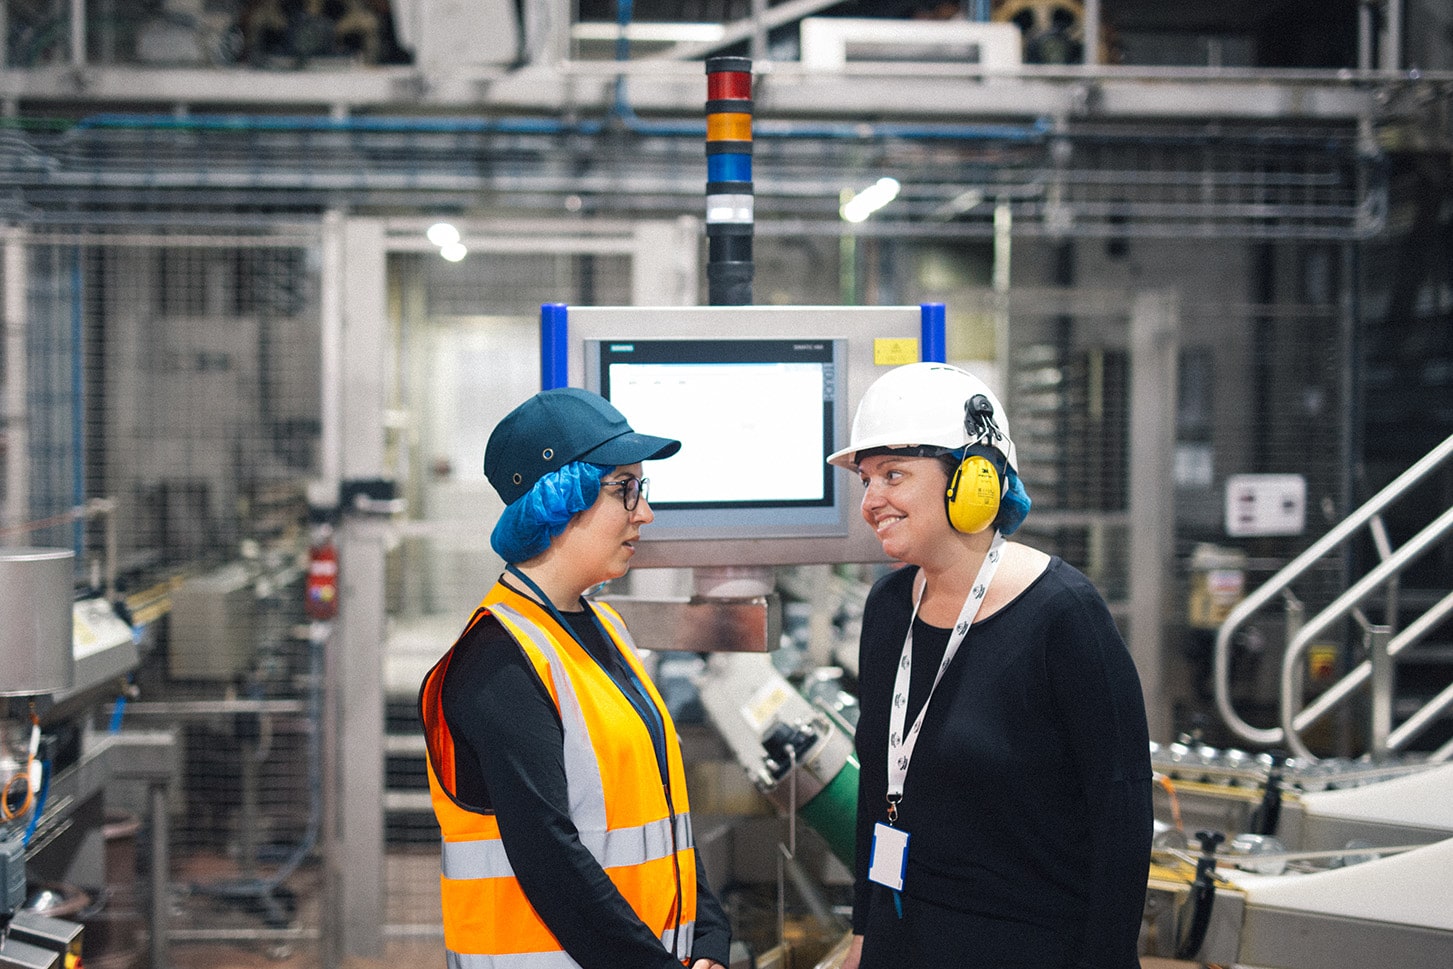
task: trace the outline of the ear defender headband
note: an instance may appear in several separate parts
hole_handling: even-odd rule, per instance
[[[1008,459],[991,443],[1004,438],[993,419],[993,406],[984,395],[976,394],[965,402],[965,428],[971,440],[978,442],[965,447],[960,463],[952,475],[945,496],[946,511],[952,527],[959,532],[970,534],[981,532],[990,526],[998,515]]]

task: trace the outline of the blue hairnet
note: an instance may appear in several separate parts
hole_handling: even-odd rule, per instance
[[[996,523],[1001,533],[1006,537],[1012,535],[1022,523],[1030,510],[1032,502],[1017,474],[1011,469],[1006,470],[1007,489],[1001,500],[1000,509]]]
[[[563,531],[573,516],[591,506],[597,499],[602,478],[614,468],[576,460],[543,476],[522,496],[506,507],[491,533],[491,547],[508,563],[523,562],[545,551],[552,539]]]

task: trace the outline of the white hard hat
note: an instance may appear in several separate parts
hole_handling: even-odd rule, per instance
[[[852,469],[857,452],[883,447],[937,446],[952,451],[975,443],[997,448],[1017,472],[1017,457],[1004,410],[997,398],[982,380],[959,368],[944,363],[922,362],[897,367],[883,374],[867,389],[856,410],[849,446],[828,456],[828,464]]]

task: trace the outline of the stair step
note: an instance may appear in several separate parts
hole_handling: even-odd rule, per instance
[[[423,757],[427,749],[425,739],[421,733],[413,734],[387,733],[384,739],[384,751],[386,756],[398,756],[415,755]]]
[[[411,791],[389,790],[384,793],[384,808],[386,813],[429,813],[432,817],[433,809],[429,791]]]

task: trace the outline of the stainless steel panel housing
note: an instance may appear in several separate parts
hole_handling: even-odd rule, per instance
[[[0,696],[43,696],[73,687],[74,667],[72,656],[72,609],[74,574],[74,553],[69,549],[0,547],[0,669],[5,670],[0,680]]]

